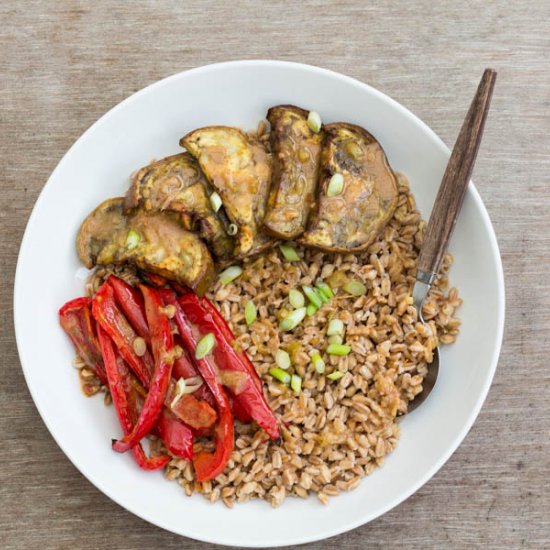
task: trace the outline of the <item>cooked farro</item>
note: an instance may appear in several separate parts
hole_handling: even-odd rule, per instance
[[[417,256],[425,224],[421,219],[405,177],[399,174],[399,202],[394,217],[367,251],[357,255],[331,254],[295,246],[301,258],[299,262],[286,262],[277,248],[243,262],[243,274],[231,283],[214,287],[208,296],[223,314],[237,337],[237,344],[247,352],[264,381],[264,386],[270,405],[281,422],[281,442],[272,442],[260,428],[236,421],[234,451],[226,470],[211,482],[195,482],[192,464],[175,458],[166,467],[165,478],[178,481],[187,496],[199,492],[212,501],[221,500],[227,507],[261,497],[278,507],[287,495],[305,498],[313,492],[324,505],[333,496],[356,487],[361,478],[383,464],[385,456],[395,448],[399,434],[398,417],[407,412],[408,402],[422,390],[422,383],[435,346],[455,342],[461,322],[453,316],[461,301],[455,288],[449,289],[448,272],[453,258],[446,256],[441,272],[424,306],[426,325],[420,324],[411,297]],[[324,279],[337,289],[348,278],[362,282],[368,290],[364,296],[355,297],[336,289],[336,296],[290,333],[279,332],[277,314],[288,305],[289,290]],[[302,377],[302,392],[297,394],[268,375],[268,369],[274,365],[276,350],[285,349],[293,359],[289,371]],[[327,324],[332,317],[343,320],[345,342],[351,346],[351,353],[343,358],[325,354]],[[113,271],[133,284],[137,277],[129,268],[97,268],[86,289],[92,295],[107,274]],[[104,389],[85,368],[80,368],[80,378],[88,396]],[[252,298],[257,307],[258,317],[248,328],[244,316],[244,306]],[[326,364],[325,374],[318,374],[311,362],[311,356],[319,352]],[[326,376],[336,369],[345,374],[337,381],[330,381]],[[164,452],[160,440],[152,440],[152,452]],[[195,450],[211,448],[211,442],[197,441]]]

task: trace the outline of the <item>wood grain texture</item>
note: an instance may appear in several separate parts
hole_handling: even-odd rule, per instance
[[[495,380],[480,416],[462,445],[435,477],[406,502],[370,524],[309,548],[550,548],[550,369],[547,362],[550,354],[550,182],[550,5],[547,0],[406,2],[350,0],[257,3],[253,1],[109,2],[6,0],[0,3],[0,155],[2,188],[0,214],[2,289],[0,293],[0,343],[1,347],[0,422],[4,453],[0,473],[0,546],[11,549],[44,548],[60,549],[147,548],[207,550],[215,547],[179,537],[145,523],[114,504],[82,477],[57,447],[37,414],[20,371],[12,320],[12,290],[17,253],[29,213],[49,174],[75,139],[103,113],[136,90],[175,72],[217,61],[245,58],[276,58],[316,64],[351,75],[387,93],[416,113],[452,146],[483,67],[492,66],[499,74],[481,149],[473,176],[495,226],[504,262],[507,291],[507,316],[503,350]]]
[[[486,68],[454,145],[436,197],[431,212],[417,264],[417,279],[430,284],[438,273],[459,215],[469,183],[481,142],[496,78],[496,71]]]

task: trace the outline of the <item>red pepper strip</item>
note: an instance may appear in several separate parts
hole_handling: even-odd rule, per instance
[[[197,327],[201,334],[213,333],[216,338],[216,344],[213,349],[213,355],[220,370],[235,371],[245,373],[248,379],[244,386],[235,396],[235,400],[239,402],[244,410],[267,432],[272,439],[277,440],[280,436],[278,421],[268,404],[261,388],[256,385],[255,381],[250,375],[249,370],[239,355],[225,337],[224,331],[219,329],[218,320],[203,305],[201,301],[195,294],[189,294],[178,299],[178,302],[189,321]]]
[[[113,442],[113,449],[119,452],[125,452],[138,443],[152,429],[161,413],[170,383],[172,367],[175,359],[169,355],[173,352],[173,339],[169,319],[162,310],[163,305],[160,296],[155,289],[146,286],[140,285],[144,300],[147,319],[151,335],[151,343],[155,360],[155,367],[145,402],[139,418],[130,434],[125,435],[121,440]]]
[[[234,443],[233,419],[227,396],[222,386],[219,382],[217,374],[217,367],[211,354],[201,359],[195,360],[196,365],[205,382],[211,390],[218,407],[219,418],[214,431],[216,446],[214,453],[202,451],[195,456],[194,463],[195,473],[199,482],[210,480],[214,478],[224,470],[231,456]],[[197,345],[197,338],[193,333],[192,326],[174,297],[172,302],[176,307],[175,321],[184,344],[189,350],[195,350]]]
[[[113,290],[115,299],[130,323],[137,333],[141,337],[149,344],[150,338],[149,329],[145,317],[143,297],[138,290],[121,279],[113,275],[109,277],[108,282]]]
[[[246,423],[250,423],[252,420],[252,418],[245,409],[239,400],[235,399],[236,398],[230,394],[229,398],[231,409],[235,418],[240,421]]]
[[[133,343],[137,335],[115,302],[113,289],[108,282],[105,282],[96,293],[92,302],[92,313],[99,326],[111,337],[123,358],[138,377],[141,383],[147,387],[149,386],[149,381],[154,368],[154,361],[148,349],[141,358],[136,354],[133,347]]]
[[[193,464],[197,479],[199,482],[212,480],[223,472],[231,456],[233,449],[234,432],[233,419],[231,411],[228,406],[227,408],[220,408],[219,415],[219,419],[214,429],[214,434],[216,442],[216,447],[213,453],[201,451],[194,457]]]
[[[176,456],[185,460],[193,460],[193,431],[187,426],[181,422],[165,408],[161,414],[156,425],[159,437],[163,440],[169,451]]]
[[[205,297],[200,299],[200,304],[213,318],[228,344],[232,347],[234,352],[239,356],[244,366],[251,376],[260,390],[262,390],[262,381],[255,368],[248,356],[244,351],[238,351],[233,348],[235,337],[225,319],[219,310]]]
[[[95,326],[90,310],[91,299],[87,297],[81,297],[67,302],[59,311],[60,324],[67,334],[73,343],[80,357],[84,362],[86,366],[92,370],[103,384],[107,384],[107,378],[96,333]]]
[[[167,396],[166,405],[178,418],[193,428],[198,429],[207,428],[214,424],[216,417],[215,411],[212,407],[214,403],[208,388],[203,385],[198,391],[196,395],[185,395],[172,407],[171,403],[173,399],[172,387]],[[131,324],[145,341],[150,342],[149,328],[145,316],[144,302],[141,293],[136,289],[117,277],[110,276],[107,283],[112,286],[115,298],[119,305],[126,315]],[[183,356],[174,364],[173,373],[174,377],[178,379],[176,368],[178,363],[186,361],[190,372],[184,378],[198,376],[196,369],[192,366],[187,357]],[[202,397],[205,393],[209,394],[208,403],[198,401],[195,397]],[[144,386],[149,387],[149,379]],[[162,295],[163,290],[156,291]]]
[[[161,438],[170,452],[177,457],[186,460],[192,460],[193,456],[193,430],[172,414],[168,408],[164,407],[155,427],[151,432]],[[147,391],[139,382],[135,376],[130,375],[131,383],[135,394],[139,396],[144,400],[147,395]],[[137,421],[139,417],[139,412],[133,416],[132,427]]]
[[[212,311],[215,321],[220,320],[219,326],[227,340],[232,344],[236,338],[231,331],[231,330],[219,311],[205,298],[201,298],[201,303],[209,312]],[[229,395],[229,404],[234,417],[242,422],[249,422],[253,419],[232,395]],[[259,376],[254,367],[250,362],[247,355],[243,353],[251,368],[254,373],[254,377],[258,383],[258,387],[261,388],[262,384]],[[178,293],[179,297],[187,295],[190,291],[183,294]]]
[[[109,387],[114,406],[116,410],[119,422],[125,435],[132,431],[134,418],[138,415],[136,393],[130,381],[131,375],[122,358],[116,351],[111,338],[98,326],[98,335],[108,380]],[[148,470],[156,470],[165,466],[170,460],[169,455],[165,455],[149,458],[146,455],[140,443],[132,448],[132,452],[136,461],[141,468]]]

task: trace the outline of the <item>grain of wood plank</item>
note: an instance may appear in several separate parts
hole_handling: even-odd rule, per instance
[[[550,4],[545,0],[442,2],[345,1],[259,2],[172,1],[110,2],[5,0],[0,5],[0,156],[2,189],[0,211],[0,248],[3,288],[0,292],[0,344],[1,348],[0,425],[4,448],[0,477],[0,528],[2,548],[185,548],[196,550],[216,547],[169,534],[136,518],[106,498],[78,473],[53,441],[36,412],[19,367],[12,321],[12,288],[18,249],[29,213],[47,177],[73,141],[103,113],[136,90],[169,74],[208,63],[238,58],[277,58],[316,64],[353,76],[382,90],[414,111],[452,146],[483,67],[492,66],[499,74],[474,177],[494,224],[501,249],[507,285],[507,318],[503,350],[495,380],[480,416],[463,444],[436,476],[411,498],[373,523],[310,548],[550,548],[550,414],[548,357],[550,353],[550,182],[550,32]]]

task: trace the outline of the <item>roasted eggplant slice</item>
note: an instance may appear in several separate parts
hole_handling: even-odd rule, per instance
[[[233,240],[227,233],[221,218],[212,209],[209,199],[209,186],[196,160],[188,153],[182,153],[154,162],[139,170],[133,178],[131,186],[126,197],[125,205],[127,209],[140,208],[149,211],[171,211],[178,212],[181,216],[185,228],[197,230],[202,238],[207,242],[215,256],[220,259],[227,259],[232,253],[234,245]]]
[[[321,155],[321,169],[316,208],[311,214],[307,230],[300,240],[303,244],[333,252],[358,252],[366,249],[373,241],[392,216],[397,204],[398,196],[397,182],[382,148],[375,138],[364,129],[355,125],[344,123],[334,123],[324,127],[325,137]],[[343,186],[340,190],[342,180],[339,175],[333,182],[338,184],[328,185],[335,173],[343,176]]]
[[[180,142],[198,161],[209,182],[220,195],[226,212],[231,222],[237,226],[235,249],[235,256],[242,257],[258,252],[271,245],[273,241],[258,231],[264,218],[271,173],[270,157],[261,145],[254,143],[239,129],[225,126],[212,126],[195,130],[182,138]]]
[[[120,198],[112,198],[103,202],[94,209],[87,217],[81,225],[77,237],[76,244],[78,256],[87,268],[90,269],[97,263],[97,258],[101,251],[111,240],[113,235],[125,229],[127,220],[124,214],[124,200]]]
[[[177,214],[173,212],[146,211],[138,209],[127,216],[124,213],[124,198],[107,200],[97,207],[86,219],[80,229],[77,239],[77,250],[82,261],[89,267],[98,264],[132,264],[139,268],[166,277],[192,289],[201,296],[212,283],[215,273],[213,261],[206,246],[197,235],[184,229]]]
[[[267,118],[271,126],[271,133],[270,137],[273,156],[273,173],[264,226],[270,234],[283,239],[294,239],[304,232],[318,181],[321,147],[323,132],[314,133],[307,124],[308,111],[292,105],[282,105],[268,109]]]

